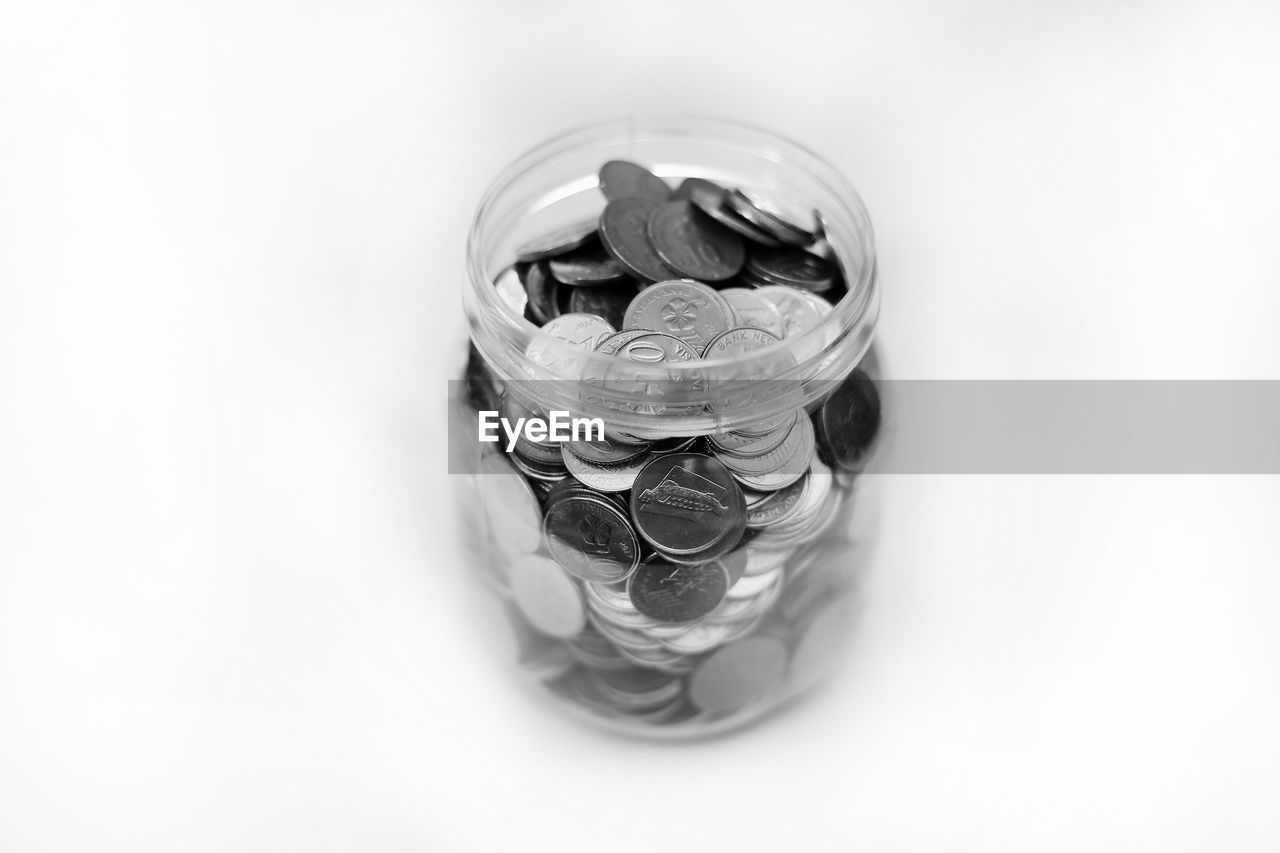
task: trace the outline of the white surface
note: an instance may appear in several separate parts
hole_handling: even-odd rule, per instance
[[[879,563],[866,586],[857,645],[840,677],[819,699],[738,738],[668,749],[618,741],[585,731],[526,701],[474,619],[479,596],[465,581],[441,444],[446,380],[460,360],[462,249],[470,211],[489,178],[513,156],[564,126],[628,111],[707,112],[769,125],[821,151],[858,184],[877,224],[885,297],[882,332],[893,374],[905,377],[1280,377],[1280,7],[1267,3],[682,4],[487,3],[9,4],[0,15],[0,764],[0,851],[701,850],[1266,850],[1280,846],[1277,480],[1273,478],[902,478],[889,480]]]

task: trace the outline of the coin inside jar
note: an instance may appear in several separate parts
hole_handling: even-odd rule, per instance
[[[560,566],[551,560],[538,555],[528,555],[516,561],[510,571],[512,592],[516,605],[534,627],[548,635],[563,638],[571,637],[580,632],[586,624],[585,609],[577,587]]]
[[[822,453],[833,466],[848,470],[858,470],[864,455],[874,440],[880,425],[880,400],[874,384],[862,370],[856,368],[826,400],[819,410],[818,419]]]
[[[671,563],[660,555],[653,555],[638,567],[628,582],[627,589],[636,610],[658,622],[688,622],[699,618],[714,610],[724,597],[729,585],[726,569],[719,562],[694,565]]]
[[[787,661],[787,648],[774,637],[760,636],[746,639],[720,649],[708,656],[693,673],[689,682],[689,698],[697,706],[709,712],[726,712],[738,709],[762,697],[781,683]]]
[[[584,494],[572,491],[549,498],[543,528],[547,548],[558,563],[567,571],[584,580],[606,583],[618,581],[629,575],[639,562],[639,543],[629,521],[621,511],[610,502],[589,492]]]
[[[700,355],[712,338],[729,329],[731,310],[721,297],[704,284],[681,280],[670,280],[655,284],[642,291],[633,301],[626,312],[624,326],[629,329],[650,329],[679,338]]]
[[[626,197],[610,201],[601,214],[599,229],[604,247],[631,275],[643,281],[659,281],[672,278],[674,274],[654,248],[648,236],[648,219],[661,202],[643,198]]]
[[[785,329],[782,317],[778,309],[773,303],[751,290],[744,288],[727,288],[720,291],[720,296],[728,302],[734,313],[736,325],[752,327],[765,330],[781,339],[785,335]]]
[[[666,264],[682,275],[702,281],[720,281],[733,277],[741,268],[747,257],[741,239],[734,233],[708,217],[684,199],[663,204],[652,212],[648,224],[648,234],[655,249]]]
[[[692,555],[706,550],[720,543],[740,525],[745,526],[745,502],[740,488],[726,467],[716,459],[702,454],[680,453],[654,459],[640,472],[631,491],[630,510],[641,536],[658,550],[677,555]]]
[[[612,160],[604,163],[599,172],[600,189],[608,201],[637,198],[661,202],[665,201],[671,196],[671,189],[663,180],[644,167],[630,161]]]

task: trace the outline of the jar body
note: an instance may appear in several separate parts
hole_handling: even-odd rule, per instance
[[[834,661],[852,626],[856,588],[872,552],[875,516],[862,473],[873,452],[881,420],[876,355],[870,344],[879,300],[870,223],[852,188],[812,154],[770,134],[725,123],[677,119],[600,125],[554,140],[512,165],[483,201],[470,239],[467,307],[473,341],[465,381],[456,385],[451,432],[475,437],[479,412],[541,414],[560,410],[602,422],[606,438],[583,454],[525,438],[461,446],[450,463],[470,505],[473,569],[499,597],[516,639],[518,668],[565,707],[595,723],[628,733],[665,738],[711,734],[745,725],[816,684]],[[706,178],[773,199],[784,210],[819,213],[824,245],[843,271],[848,290],[823,325],[783,341],[763,356],[650,369],[613,365],[545,341],[500,290],[520,244],[601,213],[596,174],[603,162],[622,159],[644,163],[663,179]],[[792,459],[774,473],[760,460]]]

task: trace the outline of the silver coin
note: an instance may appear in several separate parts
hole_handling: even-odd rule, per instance
[[[813,242],[815,238],[812,227],[806,229],[796,225],[787,219],[781,210],[758,195],[740,190],[732,190],[726,198],[727,206],[754,226],[766,232],[779,241],[794,246],[804,246]]]
[[[778,421],[773,428],[761,434],[750,434],[737,430],[721,433],[708,434],[708,441],[715,449],[725,454],[748,457],[757,456],[774,450],[786,440],[796,422],[798,414],[793,411]]]
[[[798,417],[784,441],[774,449],[756,456],[744,456],[735,454],[716,452],[716,458],[735,475],[762,476],[785,469],[798,468],[796,479],[807,470],[814,451],[815,439],[812,423],[808,417]],[[795,457],[801,457],[797,462]]]
[[[718,292],[721,296],[732,308],[737,326],[746,326],[765,330],[780,338],[786,333],[782,316],[776,305],[753,290],[742,288],[727,288]]]
[[[648,328],[679,338],[700,355],[714,337],[729,329],[731,308],[710,288],[696,282],[680,280],[658,282],[643,290],[630,305],[625,315],[624,326],[629,329]]]
[[[485,515],[491,525],[501,525],[501,535],[490,535],[489,540],[506,565],[519,556],[535,553],[541,542],[542,515],[537,497],[528,483],[502,455],[488,454],[481,457],[479,474],[476,478],[480,499],[485,509]]]
[[[495,280],[495,289],[503,302],[516,316],[523,316],[528,302],[528,297],[523,283],[513,265],[504,269]]]
[[[618,669],[594,674],[599,692],[618,708],[633,712],[651,710],[667,706],[679,697],[682,691],[681,680],[642,666],[627,669]]]
[[[517,250],[517,260],[521,262],[532,262],[565,253],[578,248],[596,237],[598,222],[596,218],[570,225],[552,232],[525,244]]]
[[[524,556],[512,564],[510,572],[512,590],[515,603],[521,612],[535,628],[550,636],[568,638],[580,632],[586,624],[586,612],[578,587],[555,561],[537,554]]]
[[[780,685],[787,665],[787,649],[778,639],[768,636],[755,636],[737,642],[717,650],[707,657],[690,676],[688,688],[690,701],[704,710],[711,712],[727,712],[737,710],[767,695]]]
[[[792,686],[799,691],[805,689],[816,683],[828,670],[851,632],[853,623],[853,600],[849,595],[829,601],[824,608],[813,617],[795,646],[789,675]]]
[[[777,307],[782,317],[785,331],[784,338],[795,338],[817,326],[825,314],[808,298],[814,295],[792,287],[777,285],[759,287],[755,292],[767,299]],[[818,297],[812,297],[818,302],[826,303]]]
[[[643,451],[632,459],[621,464],[603,465],[585,461],[565,446],[562,455],[567,471],[581,482],[597,491],[613,493],[627,491],[632,487],[640,471],[649,460],[649,455]]]
[[[543,522],[544,539],[548,549],[557,562],[573,575],[584,580],[608,583],[621,580],[629,576],[639,563],[639,541],[628,517],[612,500],[583,488],[578,487],[565,493],[549,498]]]
[[[594,351],[599,344],[614,335],[617,331],[603,318],[589,314],[563,314],[543,326],[543,331],[550,335],[587,351]]]
[[[810,464],[815,457],[812,427],[810,426],[802,438],[802,446],[783,466],[772,472],[760,474],[748,474],[734,471],[733,476],[743,486],[759,491],[776,491],[787,487],[799,480],[809,469]],[[800,418],[800,424],[809,424],[808,418]]]
[[[798,512],[800,508],[807,488],[811,480],[807,473],[791,485],[775,492],[766,500],[747,512],[747,525],[749,529],[758,529],[786,521]]]

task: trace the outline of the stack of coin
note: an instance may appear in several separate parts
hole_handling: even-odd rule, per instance
[[[493,573],[512,601],[525,663],[560,696],[593,715],[647,725],[690,726],[750,712],[795,681],[790,671],[820,669],[822,644],[848,621],[831,603],[850,598],[839,567],[841,521],[852,509],[852,476],[860,471],[880,424],[879,399],[868,375],[855,371],[810,414],[798,403],[775,415],[704,436],[674,436],[607,429],[605,439],[562,442],[518,440],[507,457],[522,484],[482,489],[499,570]],[[543,366],[585,352],[643,364],[731,360],[802,334],[817,325],[845,291],[845,277],[821,237],[820,214],[803,223],[752,192],[690,177],[675,190],[641,165],[611,160],[598,176],[605,203],[599,219],[574,225],[524,245],[495,284],[507,305],[572,347],[567,354],[534,344],[525,355]],[[474,405],[495,400],[508,418],[543,415],[534,390],[520,397],[473,354],[467,391]],[[730,413],[761,401],[729,390],[711,409]],[[633,412],[683,413],[660,386],[651,406],[642,402]],[[512,471],[491,453],[485,472]]]

